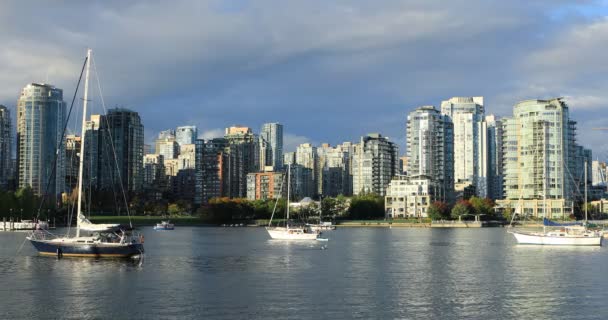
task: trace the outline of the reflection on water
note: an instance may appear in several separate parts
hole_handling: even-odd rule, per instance
[[[340,229],[328,233],[330,242],[303,241],[297,242],[270,240],[263,228],[182,228],[170,232],[155,232],[148,228],[144,229],[146,240],[146,256],[142,266],[138,260],[103,260],[39,257],[28,242],[17,255],[16,251],[26,234],[0,232],[0,279],[0,298],[3,302],[1,318],[63,318],[86,319],[113,318],[124,319],[181,318],[317,319],[342,318],[378,319],[401,318],[458,319],[603,319],[608,312],[603,293],[608,281],[603,275],[603,266],[608,263],[607,247],[556,247],[519,245],[502,229],[386,229],[380,228]]]

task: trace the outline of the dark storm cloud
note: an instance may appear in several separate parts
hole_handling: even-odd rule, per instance
[[[482,95],[486,97],[487,113],[509,115],[513,104],[522,99],[567,95],[578,122],[608,118],[608,113],[601,108],[607,97],[603,53],[606,47],[605,4],[593,2],[551,1],[279,1],[68,1],[52,3],[12,1],[0,3],[0,102],[13,106],[21,87],[28,82],[49,80],[71,95],[86,47],[91,46],[108,106],[124,105],[141,112],[149,142],[159,130],[184,124],[197,124],[202,135],[209,136],[232,124],[250,125],[256,132],[264,121],[280,121],[286,126],[288,150],[301,141],[326,142],[357,141],[362,133],[379,132],[400,143],[403,152],[406,114],[419,105],[439,105],[441,100],[454,96]],[[586,140],[595,144],[599,133],[580,133]]]

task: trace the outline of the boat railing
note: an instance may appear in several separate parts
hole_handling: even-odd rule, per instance
[[[39,229],[37,230],[33,230],[28,236],[29,239],[34,240],[48,240],[56,238],[56,235],[53,234],[43,229]]]

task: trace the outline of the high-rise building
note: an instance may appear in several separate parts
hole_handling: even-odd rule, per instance
[[[225,139],[227,140],[228,144],[226,151],[228,157],[226,165],[227,175],[225,192],[228,197],[233,198],[245,198],[247,191],[247,174],[251,172],[256,172],[259,166],[257,153],[258,147],[257,142],[257,138],[253,133],[249,127],[238,127],[234,126],[226,129]]]
[[[296,150],[295,157],[295,163],[312,170],[311,182],[312,188],[312,195],[318,194],[318,183],[317,179],[319,175],[318,173],[317,148],[309,143],[303,143],[298,146]]]
[[[593,161],[592,162],[592,185],[595,186],[605,186],[607,185],[606,178],[606,163],[604,162],[600,162],[599,160],[595,160]]]
[[[438,187],[433,190],[438,193],[432,197],[440,201],[451,201],[454,188],[454,179],[453,150],[454,146],[453,125],[449,118],[443,115],[433,106],[424,106],[418,108],[409,114],[407,118],[407,144],[408,170],[408,176],[418,176],[422,175],[430,177]]]
[[[528,100],[517,103],[514,107],[512,118],[503,119],[503,143],[504,191],[505,199],[497,201],[500,208],[512,208],[515,212],[528,215],[564,218],[573,213],[574,200],[580,195],[580,182],[574,178],[582,176],[583,161],[592,155],[576,144],[576,123],[569,118],[569,108],[562,98],[546,100]]]
[[[503,198],[503,162],[502,123],[500,119],[493,115],[488,115],[485,120],[487,127],[487,147],[488,152],[487,154],[488,168],[487,191],[488,189],[487,197],[494,200],[501,199]]]
[[[84,153],[83,181],[87,181],[87,184],[94,189],[99,189],[101,186],[101,174],[102,170],[101,166],[103,157],[105,157],[107,162],[113,159],[113,154],[108,152],[102,153],[103,147],[102,131],[100,129],[102,117],[101,115],[91,115],[90,120],[85,122],[85,137],[84,142],[85,146]]]
[[[78,181],[79,164],[80,160],[81,137],[74,135],[66,135],[66,146],[65,150],[66,152],[65,157],[66,161],[65,174],[65,179],[67,190],[70,192],[76,188]]]
[[[317,179],[319,194],[324,196],[351,195],[352,191],[351,161],[352,157],[350,143],[346,143],[332,148],[329,144],[322,144],[317,150],[318,173]]]
[[[64,147],[63,130],[65,119],[65,104],[62,90],[46,84],[31,83],[24,87],[18,100],[17,107],[17,140],[18,184],[19,188],[30,186],[35,194],[56,196],[65,191],[64,166]]]
[[[478,196],[487,197],[487,153],[487,130],[485,121],[483,97],[454,97],[441,103],[441,113],[449,118],[453,124],[454,143],[454,183],[464,188],[470,185],[474,186]]]
[[[355,146],[352,165],[353,167],[353,194],[357,195],[365,193],[374,193],[378,195],[384,196],[387,188],[392,178],[400,172],[397,145],[378,133],[373,133],[363,137],[362,136],[359,144]]]
[[[180,147],[180,153],[178,157],[178,170],[193,169],[195,168],[196,157],[195,154],[195,144],[181,144]]]
[[[260,150],[260,158],[265,159],[265,166],[272,166],[274,171],[282,169],[283,163],[283,125],[278,123],[266,123],[261,126],[260,139],[262,145],[265,149],[265,154],[262,156],[262,150]]]
[[[101,178],[101,184],[102,188],[110,188],[115,187],[120,181],[125,192],[130,191],[140,191],[143,185],[143,164],[144,156],[143,152],[144,140],[144,128],[138,113],[125,108],[109,109],[107,114],[101,117],[101,122],[100,126],[102,142],[100,150],[102,171]]]
[[[9,181],[11,178],[11,155],[12,149],[11,141],[12,131],[10,113],[8,109],[4,106],[0,104],[0,190],[6,190],[9,186]]]
[[[198,134],[197,127],[195,126],[181,126],[176,129],[175,133],[176,141],[180,146],[186,144],[195,144]]]
[[[196,162],[196,181],[195,204],[199,205],[207,203],[210,199],[225,196],[226,174],[226,164],[227,160],[226,149],[228,146],[228,141],[223,138],[217,138],[205,141],[201,139],[196,141],[196,157],[201,160]]]
[[[315,192],[315,187],[313,184],[313,176],[312,169],[303,166],[299,164],[290,164],[290,182],[291,188],[290,197],[292,201],[298,201],[306,197],[312,197]],[[284,169],[287,171],[287,168]]]
[[[165,186],[164,187],[165,176],[164,161],[162,155],[154,154],[145,154],[144,157],[144,162],[143,178],[144,188],[149,190],[152,189],[162,190]]]
[[[283,156],[283,162],[284,166],[297,163],[296,162],[296,152],[285,152]]]
[[[179,152],[179,145],[176,139],[176,135],[174,130],[168,129],[170,130],[160,131],[158,138],[155,143],[155,153],[163,156],[164,160],[177,159]]]
[[[282,172],[258,172],[256,173],[249,173],[247,176],[247,198],[250,200],[258,200],[275,199],[281,197],[283,190],[286,190],[286,185],[283,189],[284,176],[286,175]]]

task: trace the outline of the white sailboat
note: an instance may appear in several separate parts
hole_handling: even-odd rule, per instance
[[[82,196],[85,141],[85,125],[87,113],[88,91],[89,74],[92,50],[88,48],[86,62],[86,71],[84,89],[82,128],[81,134],[82,140],[80,152],[78,188],[76,236],[56,236],[45,230],[36,230],[26,237],[41,255],[55,255],[59,257],[66,256],[66,257],[121,258],[140,256],[144,253],[143,237],[133,234],[128,228],[124,228],[117,224],[95,224],[90,222],[82,212]],[[89,234],[80,234],[85,232]]]
[[[285,227],[272,227],[272,221],[276,208],[276,203],[268,226],[265,228],[272,239],[283,240],[316,240],[319,234],[319,233],[312,231],[309,227],[303,226],[304,227],[289,226],[289,216],[290,182],[290,165],[288,165],[287,176],[287,189],[286,218]]]
[[[543,221],[543,230],[535,232],[531,231],[525,231],[515,230],[510,227],[509,233],[513,234],[519,244],[544,245],[586,246],[601,246],[602,238],[602,233],[598,231],[587,229],[587,222],[588,218],[587,213],[587,162],[585,162],[585,210],[585,221],[581,224],[574,223],[566,224],[561,224],[553,223],[545,218]],[[560,228],[558,229],[547,230],[547,226]],[[546,205],[544,208],[546,215]]]

